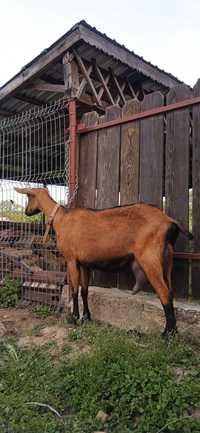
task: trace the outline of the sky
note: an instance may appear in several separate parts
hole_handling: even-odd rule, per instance
[[[127,47],[154,64],[176,76],[187,84],[193,86],[200,76],[200,57],[199,52],[200,30],[200,0],[125,0],[121,1],[107,0],[96,1],[92,0],[31,0],[1,0],[0,27],[0,54],[1,58],[0,77],[0,87],[16,74],[26,64],[42,51],[47,48],[68,30],[77,22],[84,19],[90,24]]]

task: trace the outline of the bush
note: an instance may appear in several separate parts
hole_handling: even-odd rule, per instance
[[[3,284],[0,288],[0,307],[8,308],[11,307],[15,307],[17,304],[19,300],[20,288],[20,284],[21,286],[20,280],[15,279],[15,280],[12,279],[8,277],[6,277],[3,282]]]

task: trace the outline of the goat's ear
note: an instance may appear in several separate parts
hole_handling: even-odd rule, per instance
[[[34,195],[34,192],[32,188],[20,188],[16,187],[14,188],[16,192],[23,194],[27,194]]]

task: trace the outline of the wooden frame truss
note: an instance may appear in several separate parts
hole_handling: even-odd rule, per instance
[[[84,60],[74,48],[73,53],[68,53],[64,56],[63,61],[64,72],[65,92],[69,98],[75,98],[79,101],[88,105],[95,106],[104,109],[110,105],[118,105],[122,106],[125,105],[126,101],[130,99],[137,99],[141,89],[135,89],[133,85],[127,77],[118,77],[112,69],[105,70],[98,65],[96,61],[92,58],[90,62]],[[58,89],[61,89],[60,84]]]

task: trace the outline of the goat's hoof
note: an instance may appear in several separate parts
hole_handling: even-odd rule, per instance
[[[166,338],[164,339],[169,340],[175,337],[175,336],[178,332],[176,327],[172,329],[171,330],[167,329],[166,328],[162,334],[161,334],[163,338]]]
[[[81,319],[81,323],[83,324],[88,322],[91,321],[91,316],[88,314],[84,314]]]
[[[72,314],[68,314],[66,317],[67,322],[70,324],[77,324],[77,322],[79,318],[79,317]]]
[[[131,294],[134,295],[135,295],[141,290],[138,288],[134,289],[133,287]]]
[[[74,315],[73,313],[72,320],[73,318],[73,323],[76,324],[77,324],[77,323],[79,320],[79,315]]]

